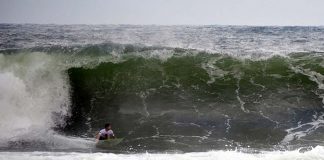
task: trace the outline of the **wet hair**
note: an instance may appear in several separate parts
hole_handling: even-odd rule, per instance
[[[106,123],[105,126],[105,128],[109,127],[111,124],[110,123]]]

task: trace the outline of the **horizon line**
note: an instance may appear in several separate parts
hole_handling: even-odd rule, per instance
[[[0,24],[4,24],[21,25],[62,25],[60,26],[67,25],[87,25],[92,26],[107,25],[114,25],[119,26],[117,25],[123,26],[121,25],[134,26],[224,26],[243,27],[324,27],[324,23],[323,25],[273,25],[275,24],[269,25],[259,25],[251,24],[253,25],[247,24],[242,25],[240,24],[152,24],[132,24],[122,23],[118,24],[110,23],[69,23],[39,23],[21,22],[0,22]]]

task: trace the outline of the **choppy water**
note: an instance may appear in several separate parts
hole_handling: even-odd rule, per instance
[[[318,27],[251,27],[217,26],[140,26],[118,25],[97,26],[77,25],[62,26],[50,25],[20,25],[0,24],[0,127],[0,158],[19,159],[26,157],[30,159],[81,159],[100,159],[109,157],[115,159],[193,159],[198,157],[202,159],[234,159],[238,157],[249,159],[324,159],[323,155],[324,110],[323,105],[324,91],[324,28]],[[117,135],[126,139],[117,146],[107,149],[95,148],[93,138],[94,134],[107,121],[111,122]],[[109,155],[104,152],[114,152]]]

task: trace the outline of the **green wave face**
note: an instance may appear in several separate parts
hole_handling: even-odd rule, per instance
[[[114,130],[119,137],[125,137],[124,146],[131,146],[138,149],[160,149],[203,150],[222,148],[239,144],[245,146],[259,147],[283,144],[290,137],[296,138],[295,133],[305,130],[305,135],[294,140],[298,143],[306,143],[306,139],[323,140],[317,131],[307,134],[307,129],[315,126],[312,122],[317,122],[324,112],[322,100],[323,96],[323,89],[324,60],[322,54],[310,53],[300,53],[292,54],[288,57],[274,57],[262,60],[241,59],[223,55],[202,53],[178,56],[177,52],[183,52],[175,49],[173,56],[163,59],[154,57],[146,58],[142,56],[126,54],[122,56],[121,61],[115,62],[104,62],[95,67],[75,67],[67,70],[71,85],[72,115],[64,130],[68,133],[87,136],[92,136],[106,122],[112,122]],[[300,124],[306,125],[300,128]]]

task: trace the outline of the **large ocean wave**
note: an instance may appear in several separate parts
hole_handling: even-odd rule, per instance
[[[107,121],[112,122],[117,135],[126,139],[118,146],[113,150],[136,151],[201,151],[247,148],[271,150],[276,149],[295,149],[300,147],[322,145],[323,138],[322,133],[324,124],[323,113],[324,66],[322,53],[314,52],[301,52],[278,56],[270,56],[251,58],[222,54],[191,49],[166,47],[147,47],[139,45],[127,45],[107,43],[94,45],[65,47],[60,46],[38,47],[27,49],[8,49],[0,52],[0,92],[1,114],[0,119],[2,131],[0,135],[2,149],[16,149],[59,150],[63,148],[87,150],[93,146],[92,138],[97,130]]]

